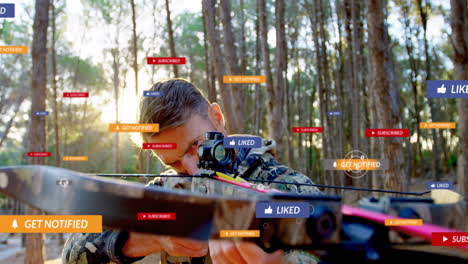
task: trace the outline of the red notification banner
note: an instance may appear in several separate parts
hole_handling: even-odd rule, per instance
[[[51,156],[51,152],[28,152],[27,155],[29,157],[49,157]]]
[[[409,129],[366,129],[365,132],[365,136],[368,137],[408,137],[409,135]]]
[[[319,133],[323,132],[323,128],[321,127],[293,127],[292,130],[293,133]]]
[[[144,212],[146,213],[138,213],[137,215],[137,219],[140,220],[176,220],[176,213],[170,212],[158,212],[148,213]]]
[[[176,143],[143,143],[143,149],[176,149],[177,145]]]
[[[434,246],[468,246],[468,232],[433,232],[432,235],[431,240],[431,244]]]
[[[89,97],[89,93],[87,92],[64,92],[63,95],[63,97],[76,98],[82,98]]]
[[[147,60],[147,64],[153,65],[156,64],[186,64],[186,58],[184,57],[148,57]]]

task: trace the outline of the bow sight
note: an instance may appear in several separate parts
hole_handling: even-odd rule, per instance
[[[202,169],[218,171],[224,173],[231,173],[231,164],[233,163],[235,156],[235,152],[233,148],[225,148],[223,144],[224,140],[224,135],[219,132],[206,132],[205,139],[198,148],[197,152],[199,159],[198,167]]]

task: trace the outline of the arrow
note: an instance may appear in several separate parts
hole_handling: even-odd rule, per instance
[[[448,240],[444,235],[443,238],[442,236],[443,242],[444,242]]]

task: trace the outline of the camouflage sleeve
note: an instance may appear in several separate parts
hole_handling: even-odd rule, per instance
[[[320,259],[314,255],[302,250],[291,250],[283,252],[283,255],[282,259],[282,263],[287,264],[315,264],[320,263]]]
[[[67,239],[62,252],[62,263],[67,264],[89,264],[108,263],[110,262],[118,264],[131,263],[136,262],[144,257],[132,258],[123,255],[121,250],[128,238],[128,233],[124,231],[106,231],[102,233],[74,233]]]
[[[270,153],[266,152],[261,157],[261,166],[249,178],[274,181],[279,181],[297,183],[306,183],[313,184],[311,179],[303,174],[292,169],[278,162]],[[288,250],[283,253],[282,262],[286,264],[315,264],[320,262],[319,258],[303,250]],[[312,186],[302,186],[291,184],[269,184],[270,187],[287,192],[299,194],[321,194],[320,190],[316,187]]]
[[[262,156],[261,158],[263,161],[259,169],[255,173],[250,176],[251,179],[257,179],[273,181],[278,181],[296,183],[306,183],[313,184],[312,180],[308,177],[303,174],[292,169],[278,162],[270,153],[266,152]],[[299,194],[320,194],[321,192],[317,187],[313,186],[303,186],[292,184],[270,184],[269,186],[276,189],[288,192]]]

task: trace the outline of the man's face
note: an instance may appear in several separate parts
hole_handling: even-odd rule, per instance
[[[193,114],[192,116],[184,125],[166,130],[152,137],[149,141],[149,143],[176,143],[177,145],[176,149],[157,149],[153,150],[162,163],[170,167],[180,174],[185,174],[194,175],[198,173],[198,169],[197,165],[198,161],[197,149],[201,143],[205,138],[205,133],[209,131],[217,131],[224,132],[224,120],[222,123],[223,126],[219,127],[219,123],[210,112],[210,117],[206,119],[197,114]]]

